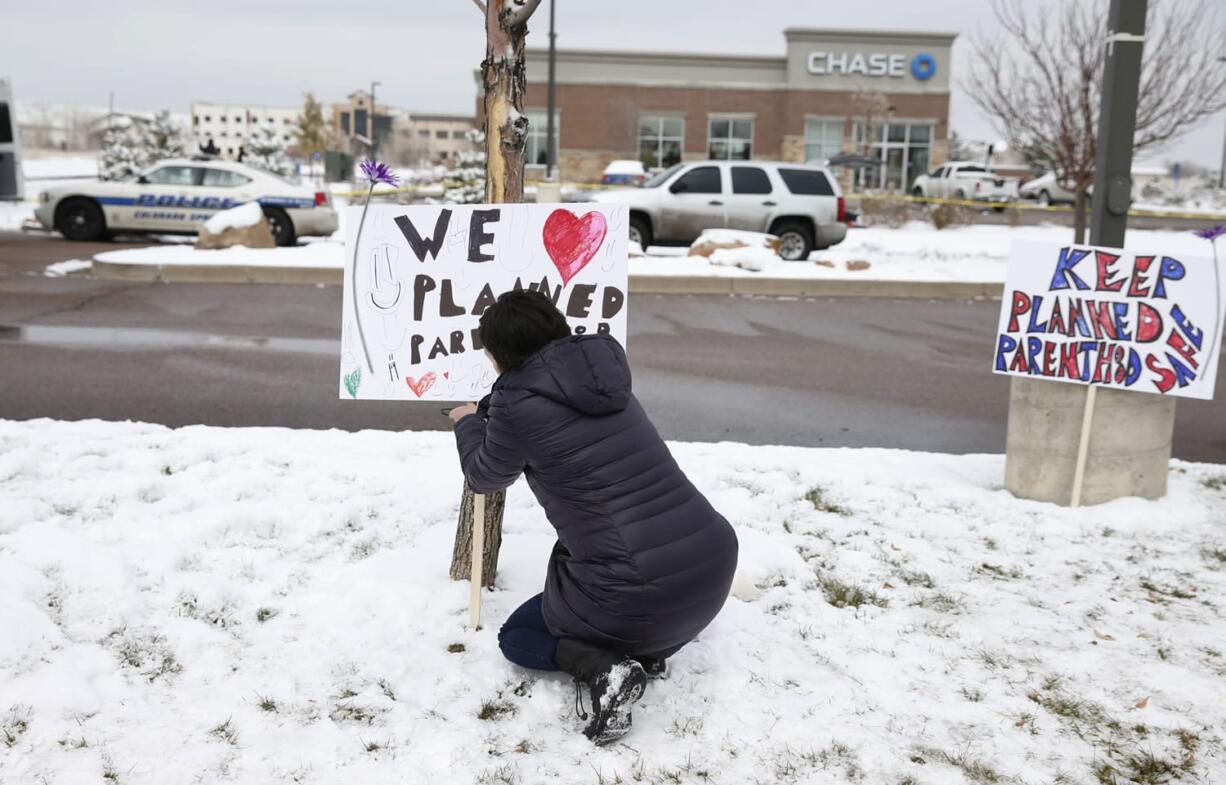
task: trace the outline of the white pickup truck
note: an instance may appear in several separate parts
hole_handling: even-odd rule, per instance
[[[1017,200],[1019,191],[1019,179],[997,175],[986,169],[982,164],[970,162],[950,162],[942,165],[930,173],[917,177],[912,186],[911,195],[920,198],[938,198],[980,200],[984,201],[1005,202]]]

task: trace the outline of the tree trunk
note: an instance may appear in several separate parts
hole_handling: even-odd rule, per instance
[[[475,493],[465,481],[449,575],[452,580],[470,580],[472,553],[474,508]],[[495,580],[501,539],[501,525],[505,503],[505,491],[499,491],[492,494],[487,494],[485,514],[482,585],[492,589]]]
[[[1082,184],[1078,184],[1075,188],[1074,201],[1074,244],[1083,244],[1085,240],[1087,225],[1087,199],[1086,186]]]
[[[523,113],[523,99],[526,88],[524,50],[528,19],[541,0],[488,0],[486,12],[487,47],[485,59],[482,66],[487,154],[486,199],[488,203],[518,203],[523,201],[524,155],[529,120]]]
[[[482,68],[483,77],[486,143],[486,200],[490,203],[519,203],[523,201],[524,153],[526,144],[528,121],[523,112],[523,98],[526,87],[524,49],[528,20],[541,0],[485,0],[487,45]],[[501,541],[501,525],[505,502],[505,490],[486,495],[482,584],[488,588],[494,585]],[[474,506],[474,491],[465,481],[450,572],[452,580],[470,579]]]

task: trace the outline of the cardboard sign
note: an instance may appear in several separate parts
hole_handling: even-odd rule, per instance
[[[997,333],[993,370],[997,373],[1183,397],[1212,399],[1221,345],[1226,282],[1211,258],[1167,255],[1159,250],[1139,252],[1099,247],[1017,241],[1013,243]]]
[[[497,374],[484,352],[478,332],[479,316],[502,293],[516,288],[544,291],[563,312],[575,333],[610,333],[625,346],[628,272],[628,208],[623,205],[500,204],[496,205],[372,205],[366,215],[359,246],[354,249],[363,208],[348,208],[339,394],[342,399],[475,400],[487,394]]]

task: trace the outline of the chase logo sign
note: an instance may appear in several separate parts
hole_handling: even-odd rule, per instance
[[[906,55],[894,53],[875,53],[815,51],[808,54],[807,69],[809,73],[821,76],[834,75],[905,78],[908,68]],[[909,68],[911,75],[919,81],[926,81],[934,76],[937,70],[937,59],[930,53],[920,53],[911,58]]]
[[[919,53],[911,61],[910,69],[913,76],[918,80],[925,81],[931,78],[936,72],[937,66],[935,58],[931,54],[925,53]]]

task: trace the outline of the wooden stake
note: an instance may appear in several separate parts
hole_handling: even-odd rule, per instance
[[[482,568],[484,556],[485,502],[485,494],[474,494],[474,505],[473,538],[470,584],[470,623],[474,630],[480,630],[482,578]]]
[[[1093,417],[1097,387],[1091,384],[1088,388],[1083,415],[1083,419],[1077,457],[1075,468],[1070,506],[1075,508],[1080,506],[1082,494],[1082,489],[1087,460],[1089,439]]]

